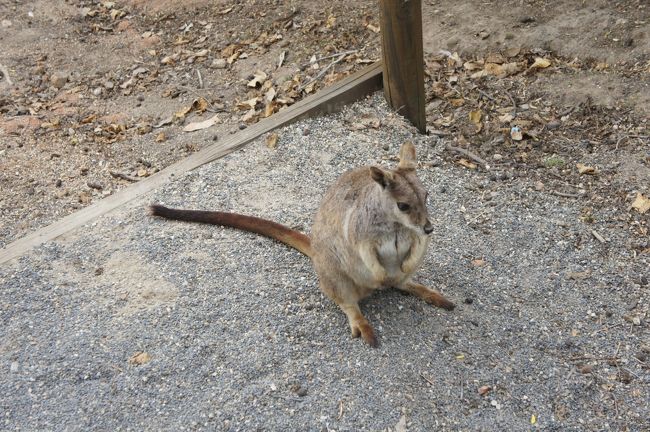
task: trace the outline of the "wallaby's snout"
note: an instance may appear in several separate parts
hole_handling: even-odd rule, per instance
[[[427,219],[425,224],[423,228],[424,232],[428,235],[432,233],[433,231],[433,227],[430,221]]]

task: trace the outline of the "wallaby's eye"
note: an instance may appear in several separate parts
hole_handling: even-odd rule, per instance
[[[406,212],[410,209],[410,205],[406,203],[400,202],[398,202],[397,205],[399,210],[403,212]]]

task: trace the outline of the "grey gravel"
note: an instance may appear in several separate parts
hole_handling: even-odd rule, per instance
[[[0,396],[1,430],[230,430],[311,430],[320,431],[403,430],[563,431],[648,430],[650,376],[647,359],[650,346],[648,319],[648,256],[635,246],[640,240],[626,222],[634,217],[614,205],[596,211],[593,225],[580,220],[582,202],[535,190],[534,180],[498,173],[491,182],[489,173],[468,170],[441,158],[446,141],[433,137],[420,137],[376,95],[336,115],[303,121],[278,131],[277,149],[266,148],[264,136],[241,150],[183,176],[147,196],[1,267]],[[361,307],[377,331],[382,346],[375,350],[350,337],[344,314],[318,290],[317,279],[306,257],[274,241],[229,229],[151,219],[145,205],[154,202],[191,208],[231,210],[269,218],[306,231],[325,188],[345,170],[363,164],[392,164],[400,143],[409,138],[416,142],[435,226],[434,239],[417,280],[441,290],[458,305],[453,313],[433,308],[417,299],[388,289],[367,300]],[[381,119],[379,129],[350,127],[369,115]],[[147,352],[152,360],[139,366],[128,362],[137,352]],[[591,232],[597,230],[607,241],[601,244]]]

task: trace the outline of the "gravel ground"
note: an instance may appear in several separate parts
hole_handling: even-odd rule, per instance
[[[648,222],[615,206],[596,209],[591,225],[581,220],[582,201],[535,190],[534,182],[516,171],[493,174],[469,170],[440,158],[445,142],[434,137],[420,138],[376,96],[333,116],[303,121],[279,131],[278,148],[268,149],[263,138],[244,149],[190,173],[147,196],[0,268],[2,330],[0,334],[0,401],[2,430],[412,430],[555,430],[559,431],[650,430],[650,347],[647,249],[639,251],[640,238],[631,222]],[[307,232],[323,189],[345,170],[362,164],[395,163],[393,158],[404,139],[416,140],[424,185],[428,186],[435,237],[417,280],[441,290],[459,306],[452,313],[433,308],[415,298],[393,291],[380,292],[361,306],[376,330],[382,346],[375,350],[350,337],[345,315],[318,290],[317,279],[307,258],[273,241],[233,230],[153,219],[145,214],[145,206],[153,201],[186,208],[223,209],[264,216]],[[381,118],[381,127],[357,129],[362,117]],[[603,244],[593,236],[592,229],[607,239]]]

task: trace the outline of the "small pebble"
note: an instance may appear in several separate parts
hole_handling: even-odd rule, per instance
[[[221,58],[217,59],[214,59],[211,65],[212,68],[218,69],[222,69],[226,68],[227,63],[225,59]]]

